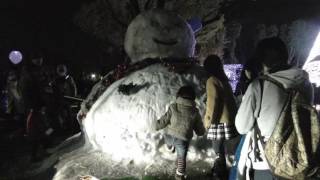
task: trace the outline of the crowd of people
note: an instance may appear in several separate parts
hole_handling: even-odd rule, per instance
[[[258,43],[254,56],[244,67],[242,82],[240,93],[241,104],[237,106],[236,100],[227,79],[220,58],[215,55],[208,56],[204,62],[204,69],[210,74],[206,84],[207,99],[206,104],[206,111],[203,121],[195,104],[195,92],[191,86],[184,86],[179,89],[175,103],[171,104],[168,110],[156,123],[156,130],[166,128],[165,139],[167,149],[171,152],[177,151],[176,170],[176,179],[186,179],[186,160],[189,143],[193,135],[193,131],[199,136],[206,134],[207,139],[211,140],[216,157],[213,163],[211,176],[221,179],[248,179],[263,180],[286,179],[306,179],[315,176],[319,163],[319,127],[318,116],[312,107],[313,103],[313,88],[308,78],[308,74],[303,70],[288,64],[288,53],[286,45],[281,39],[275,37],[262,40]],[[231,148],[225,143],[238,136],[242,136],[241,142],[238,147],[233,169],[231,169],[230,178],[226,165],[226,149]]]
[[[13,68],[8,73],[6,81],[6,114],[13,119],[18,128],[14,134],[17,136],[26,136],[31,145],[31,157],[32,161],[40,160],[41,156],[39,153],[40,148],[46,148],[50,146],[51,141],[51,137],[60,134],[67,134],[71,132],[75,132],[79,130],[75,116],[72,117],[72,106],[80,103],[70,100],[70,99],[78,96],[76,83],[69,73],[66,65],[62,64],[55,66],[56,71],[43,65],[43,57],[34,57],[28,62],[18,67]]]
[[[203,66],[209,77],[206,82],[206,92],[207,96],[205,114],[202,120],[194,101],[196,97],[195,92],[192,86],[183,86],[178,90],[176,100],[167,111],[157,122],[155,126],[156,130],[166,129],[165,140],[167,149],[172,153],[177,152],[176,169],[176,179],[186,179],[186,160],[189,144],[194,132],[199,136],[206,135],[207,139],[211,141],[216,157],[213,162],[211,175],[216,178],[227,179],[229,172],[226,163],[226,152],[235,149],[228,146],[228,141],[237,138],[242,137],[238,147],[239,153],[235,159],[236,173],[230,173],[230,178],[263,180],[282,179],[281,173],[277,172],[270,162],[269,153],[272,149],[268,148],[268,155],[266,145],[282,124],[279,124],[281,118],[289,116],[285,112],[294,111],[293,106],[287,110],[288,103],[293,101],[296,96],[292,96],[291,92],[298,92],[305,105],[312,108],[314,96],[313,88],[308,78],[308,74],[303,70],[288,64],[288,52],[285,44],[281,39],[275,37],[262,40],[257,44],[255,54],[244,66],[243,75],[235,95],[224,72],[221,60],[217,55],[209,55],[205,60]],[[8,97],[7,113],[11,114],[23,133],[31,140],[32,147],[31,158],[37,161],[39,148],[48,146],[49,138],[52,133],[72,131],[76,122],[71,112],[72,101],[78,94],[76,83],[69,73],[66,64],[57,65],[55,74],[43,67],[43,57],[36,57],[19,69],[12,70],[7,74],[6,86]],[[318,147],[319,141],[312,141],[311,146],[307,143],[298,146],[304,146],[309,149],[307,159],[309,167],[305,168],[300,174],[311,176],[309,172],[319,165],[311,158],[319,153]],[[301,126],[301,132],[310,131],[310,136],[295,136],[293,141],[300,137],[306,142],[310,139],[319,138],[319,124],[311,124],[315,127]],[[311,110],[307,116],[295,115],[296,124],[308,123]],[[295,165],[302,161],[296,154],[297,161],[291,163]],[[289,129],[289,134],[294,132],[294,128]],[[281,152],[291,154],[293,152]]]

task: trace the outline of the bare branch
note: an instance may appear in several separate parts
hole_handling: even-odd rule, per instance
[[[204,21],[202,21],[202,25],[203,27],[209,24],[219,20],[220,19],[222,15],[221,16],[220,14],[216,16],[211,19]]]
[[[220,7],[218,12],[216,16],[208,20],[204,20],[202,21],[202,25],[205,26],[218,20],[222,17],[220,16],[223,16],[227,10],[227,8],[228,8],[233,4],[229,3],[231,2],[225,1],[221,3],[220,2]],[[207,14],[206,17],[209,17],[211,12]]]

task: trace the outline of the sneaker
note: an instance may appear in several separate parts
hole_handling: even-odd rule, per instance
[[[165,146],[167,151],[173,153],[175,152],[175,147],[171,145],[167,145]]]
[[[176,173],[175,176],[175,180],[186,180],[187,179],[186,175],[182,175],[184,174],[180,175]]]

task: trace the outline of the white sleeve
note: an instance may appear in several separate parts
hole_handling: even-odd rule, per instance
[[[237,130],[240,134],[245,134],[247,133],[253,128],[255,120],[256,100],[255,93],[254,95],[254,90],[252,84],[254,83],[251,83],[248,88],[244,95],[236,116],[235,123]]]

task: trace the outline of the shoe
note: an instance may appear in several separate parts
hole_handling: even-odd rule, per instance
[[[175,152],[175,147],[171,145],[167,145],[165,146],[167,151],[173,153]]]
[[[227,173],[226,162],[226,161],[224,157],[218,156],[218,157],[214,162],[213,166],[211,170],[212,174],[212,176],[218,178],[223,179],[223,177],[225,177]]]
[[[175,180],[186,180],[187,179],[186,175],[182,175],[184,174],[180,175],[176,173],[175,176]]]

